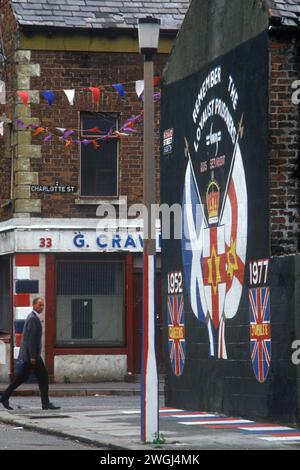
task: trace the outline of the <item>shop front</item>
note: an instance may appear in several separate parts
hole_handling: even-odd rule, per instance
[[[5,381],[13,372],[21,341],[24,322],[31,309],[32,300],[39,296],[45,298],[45,310],[42,316],[43,328],[43,353],[51,380],[59,383],[86,382],[121,380],[140,371],[140,342],[142,318],[142,263],[143,235],[139,228],[125,223],[103,230],[97,228],[97,220],[86,220],[31,219],[30,224],[19,220],[10,225],[6,222],[2,225],[0,234],[2,250],[0,260],[0,273],[3,290],[0,297],[2,334],[0,338],[0,368],[1,380]],[[160,302],[158,294],[158,328],[160,333]]]

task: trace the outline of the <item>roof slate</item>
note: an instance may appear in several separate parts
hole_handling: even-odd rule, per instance
[[[94,29],[116,28],[131,29],[136,25],[139,18],[150,15],[160,18],[162,23],[161,28],[167,30],[179,30],[189,6],[190,0],[107,0],[11,0],[18,23],[24,26],[31,26]],[[271,17],[281,24],[287,26],[300,26],[300,0],[265,0]]]
[[[131,29],[136,25],[139,18],[151,15],[161,19],[161,28],[167,30],[173,30],[177,31],[180,27],[189,6],[190,0],[170,0],[166,1],[160,0],[134,0],[132,1],[126,0],[29,0],[10,0],[18,22],[21,26],[39,26],[92,29],[117,28]]]
[[[289,26],[300,26],[300,0],[266,0],[269,7],[269,12],[272,17],[277,19],[282,25]]]

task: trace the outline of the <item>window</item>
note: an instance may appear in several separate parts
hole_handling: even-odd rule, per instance
[[[72,304],[71,308],[72,316],[72,339],[92,339],[93,337],[92,309],[92,299],[72,299]]]
[[[101,196],[105,197],[118,196],[118,149],[119,145],[117,139],[108,139],[106,140],[98,140],[94,143],[100,147],[96,149],[93,144],[85,145],[81,143],[81,180],[80,184],[82,196]],[[99,139],[100,136],[105,136],[111,131],[118,129],[118,118],[116,114],[110,113],[84,113],[81,117],[81,121],[82,137],[90,140]]]
[[[123,263],[117,262],[57,261],[57,297],[56,320],[56,333],[57,345],[119,347],[124,345],[125,340]]]

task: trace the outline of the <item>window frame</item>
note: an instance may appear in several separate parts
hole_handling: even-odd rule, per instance
[[[56,311],[54,327],[55,336],[54,339],[54,349],[61,349],[96,350],[125,350],[128,348],[127,327],[126,295],[126,264],[124,259],[110,259],[106,260],[102,259],[97,260],[93,259],[85,259],[81,260],[73,258],[75,259],[56,259],[55,266],[55,293],[56,291],[55,299]],[[91,263],[104,264],[102,263],[118,264],[122,264],[122,295],[123,299],[122,306],[123,332],[123,341],[122,345],[110,343],[102,344],[98,342],[89,342],[84,340],[80,343],[72,340],[66,341],[59,341],[57,338],[57,322],[58,318],[57,307],[57,299],[58,295],[57,290],[57,267],[59,263],[79,263]]]
[[[120,183],[120,141],[116,138],[116,156],[117,160],[116,177],[116,194],[106,195],[105,196],[100,194],[88,195],[82,194],[82,143],[80,146],[80,157],[79,176],[78,180],[79,196],[82,199],[92,200],[97,199],[119,199]],[[108,115],[112,116],[115,120],[116,126],[116,130],[119,131],[120,113],[118,112],[101,112],[79,111],[79,124],[80,134],[81,138],[87,138],[91,139],[99,137],[99,134],[94,135],[89,133],[87,134],[84,133],[83,124],[83,115]]]

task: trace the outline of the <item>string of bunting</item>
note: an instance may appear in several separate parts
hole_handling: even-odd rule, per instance
[[[44,142],[51,142],[56,136],[60,141],[64,142],[64,146],[67,148],[75,144],[80,145],[93,145],[95,150],[101,147],[100,146],[101,142],[108,142],[114,139],[119,139],[124,136],[129,136],[138,132],[135,128],[139,122],[143,119],[143,112],[142,112],[127,119],[123,126],[118,130],[112,127],[107,133],[96,127],[82,130],[56,127],[53,129],[47,126],[45,127],[41,125],[31,124],[26,124],[20,119],[16,119],[15,124],[22,130],[32,130],[32,137],[42,136]],[[79,136],[87,132],[94,134],[93,138],[90,139],[85,137],[82,140]],[[154,101],[158,101],[161,97],[161,93],[159,92],[154,94]]]
[[[70,105],[73,106],[75,102],[75,95],[76,91],[82,92],[89,91],[92,95],[93,103],[96,104],[100,102],[101,95],[103,90],[107,91],[108,85],[93,87],[83,88],[78,89],[74,88],[72,89],[54,90],[32,90],[28,91],[20,90],[16,91],[17,96],[18,96],[26,107],[30,104],[30,92],[36,91],[40,93],[42,97],[47,101],[49,106],[52,106],[55,101],[56,93],[57,92],[63,91],[67,98]],[[144,80],[136,80],[138,81],[123,83],[117,83],[110,86],[118,93],[121,98],[124,98],[126,95],[125,85],[135,83],[135,88],[138,98],[142,97],[144,90]],[[159,86],[161,81],[161,77],[155,77],[153,81],[154,86]]]

